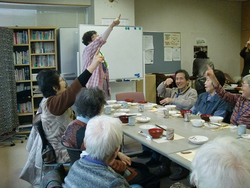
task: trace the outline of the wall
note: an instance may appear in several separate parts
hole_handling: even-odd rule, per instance
[[[18,25],[19,26],[52,26],[57,28],[62,27],[78,27],[78,25],[86,23],[86,7],[74,6],[47,6],[14,4],[0,3],[0,26],[14,26]]]
[[[94,24],[97,25],[102,25],[102,18],[116,18],[120,13],[121,15],[121,19],[127,19],[129,20],[129,24],[130,26],[134,26],[135,25],[134,8],[134,0],[116,0],[112,3],[111,3],[107,0],[92,0],[92,4],[93,6],[89,8],[90,14],[89,19],[89,23],[92,23],[91,19],[94,18]],[[116,93],[129,92],[136,91],[136,84],[135,80],[130,82],[126,82],[120,83],[111,82],[110,84],[111,90],[111,99],[115,99],[115,97]],[[111,42],[113,41],[109,41],[107,42]]]
[[[228,73],[233,77],[239,75],[240,75],[240,58],[239,54],[241,46],[241,2],[237,2],[213,0],[146,0],[148,1],[140,0],[135,0],[135,24],[142,26],[144,31],[175,32],[181,32],[181,68],[186,69],[190,74],[192,73],[193,53],[193,45],[194,47],[196,37],[201,37],[206,39],[208,47],[208,55],[213,61],[216,68]]]
[[[92,0],[92,4],[94,8],[94,24],[97,25],[102,25],[102,18],[116,18],[120,13],[122,19],[127,19],[129,20],[129,24],[130,26],[134,26],[135,24],[134,19],[135,21],[134,6],[134,0],[116,0],[113,2],[112,3],[107,0]]]

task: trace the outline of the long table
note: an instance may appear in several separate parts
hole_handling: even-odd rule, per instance
[[[134,126],[129,126],[127,123],[122,126],[123,133],[127,136],[135,140],[157,152],[169,158],[179,164],[189,169],[190,169],[191,165],[191,161],[188,160],[178,155],[178,152],[190,150],[197,150],[201,145],[191,143],[188,139],[191,136],[199,135],[208,137],[210,141],[211,140],[219,136],[230,136],[236,139],[240,138],[239,137],[236,130],[233,131],[229,128],[221,130],[214,130],[206,128],[198,128],[192,126],[191,122],[185,122],[183,117],[179,117],[175,118],[171,117],[167,118],[163,118],[162,114],[157,112],[156,108],[155,110],[144,110],[144,112],[139,112],[144,116],[152,118],[149,122],[145,123],[141,123],[137,122]],[[164,125],[169,128],[173,128],[176,134],[184,138],[176,140],[169,141],[161,143],[158,143],[153,140],[148,140],[143,136],[139,133],[140,129],[139,126],[144,124],[155,125],[153,124]],[[129,108],[131,113],[138,113],[138,109],[136,105]],[[242,141],[242,143],[250,149],[250,142]],[[192,115],[191,119],[198,118],[200,117]],[[249,130],[246,131],[249,132]]]

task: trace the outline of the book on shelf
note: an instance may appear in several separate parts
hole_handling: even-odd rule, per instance
[[[13,36],[14,45],[15,44],[28,44],[28,33],[25,29],[24,31],[14,31]]]
[[[23,103],[18,103],[17,105],[18,113],[31,113],[32,111],[32,104],[30,100],[29,102]]]
[[[18,64],[16,65],[23,64],[29,64],[29,50],[25,51],[23,51],[17,52],[19,51],[14,51],[13,54],[14,64]]]
[[[21,69],[15,69],[15,79],[16,81],[25,80],[30,80],[30,72],[29,67],[25,67]]]
[[[42,31],[34,31],[33,29],[32,34],[32,40],[48,40],[55,39],[54,30]]]

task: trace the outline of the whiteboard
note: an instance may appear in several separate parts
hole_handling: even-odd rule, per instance
[[[135,27],[115,26],[109,36],[106,43],[102,46],[101,51],[104,55],[109,67],[109,76],[111,82],[116,81],[127,81],[140,79],[144,77],[144,71],[142,51],[142,44],[143,32],[141,27]],[[86,46],[82,42],[82,37],[84,33],[91,30],[95,30],[99,36],[101,34],[106,30],[108,26],[87,25],[81,24],[79,26],[79,51],[80,55],[79,56],[80,63],[79,67],[80,73],[82,70],[82,55],[84,50]]]

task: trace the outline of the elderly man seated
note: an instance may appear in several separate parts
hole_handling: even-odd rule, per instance
[[[203,145],[197,152],[192,162],[192,172],[190,178],[190,182],[198,188],[235,188],[249,188],[250,182],[250,158],[249,151],[245,147],[241,145],[239,141],[234,138],[230,137],[220,137],[222,138],[217,138]]]
[[[87,155],[81,158],[74,163],[65,179],[65,184],[62,184],[64,188],[78,187],[82,187],[84,184],[84,187],[103,187],[101,188],[110,187],[130,187],[125,178],[118,174],[113,171],[108,165],[116,158],[119,151],[122,140],[122,133],[121,124],[118,119],[102,115],[103,116],[97,116],[91,119],[88,123],[85,134],[85,140],[86,151]]]

